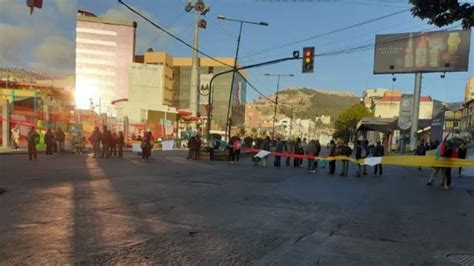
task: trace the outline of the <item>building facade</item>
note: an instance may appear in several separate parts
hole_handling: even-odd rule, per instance
[[[129,83],[128,79],[129,67],[134,58],[135,42],[135,36],[137,24],[134,22],[117,20],[103,17],[97,17],[91,13],[83,11],[79,11],[77,15],[76,36],[76,67],[75,98],[76,106],[80,109],[88,109],[92,108],[101,113],[106,113],[110,115],[115,115],[112,101],[120,99],[128,98],[128,87]]]
[[[161,76],[163,81],[163,92],[162,99],[164,105],[176,107],[179,110],[189,110],[190,100],[190,89],[192,58],[183,58],[173,57],[164,52],[155,52],[150,49],[141,57],[138,55],[137,59],[142,60],[146,64],[161,65],[163,68]],[[225,130],[228,102],[232,77],[232,73],[216,78],[213,84],[213,104],[211,124],[211,130],[219,132]],[[236,127],[243,126],[245,121],[245,109],[246,91],[245,72],[238,72],[235,78],[231,106],[231,115],[232,125]],[[228,65],[234,65],[234,59],[230,58],[218,58],[218,60],[226,64],[225,65],[207,58],[200,58],[200,80],[201,88],[208,86],[211,78],[216,74],[231,69]],[[200,96],[200,102],[199,113],[200,117],[206,117],[207,112],[206,107],[208,103],[208,97],[206,93]]]
[[[372,108],[375,117],[382,118],[392,118],[399,117],[400,113],[400,105],[402,97],[401,92],[387,92],[382,98],[374,99],[373,102]],[[433,101],[430,96],[421,96],[420,100],[419,119],[431,119],[433,114]]]
[[[468,102],[474,99],[474,77],[470,77],[472,78],[469,78],[466,84],[465,88],[464,101],[467,102]]]

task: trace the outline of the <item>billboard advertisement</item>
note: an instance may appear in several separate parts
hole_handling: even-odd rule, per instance
[[[200,104],[203,105],[207,105],[209,102],[210,85],[210,80],[212,79],[213,75],[214,74],[201,74],[200,77],[200,85],[199,89],[200,97]]]
[[[416,32],[410,33],[376,35],[374,63],[374,74],[410,73],[425,72],[448,72],[467,71],[469,63],[470,31],[459,31]]]

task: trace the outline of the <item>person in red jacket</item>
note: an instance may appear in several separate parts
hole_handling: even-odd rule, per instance
[[[238,137],[236,137],[232,145],[233,152],[232,153],[232,162],[234,163],[238,163],[240,158],[241,146],[241,139]]]

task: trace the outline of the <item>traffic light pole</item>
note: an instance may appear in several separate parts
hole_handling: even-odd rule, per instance
[[[234,73],[243,70],[258,67],[275,64],[291,60],[298,60],[302,58],[298,56],[293,56],[295,57],[287,57],[255,64],[237,68],[228,70],[218,73],[211,78],[209,85],[208,103],[209,103],[208,111],[207,116],[208,117],[207,124],[207,135],[208,141],[210,138],[211,122],[212,116],[213,98],[212,100],[213,90],[213,83],[216,78],[223,75],[230,73]],[[231,97],[229,97],[229,101],[231,101]],[[230,108],[230,104],[229,103],[228,108]]]
[[[280,79],[281,75],[278,75],[277,84],[276,97],[275,101],[274,114],[273,122],[272,135],[272,139],[275,139],[275,129],[276,117],[278,102],[279,91]]]

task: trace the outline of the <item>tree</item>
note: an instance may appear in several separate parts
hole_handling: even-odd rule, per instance
[[[369,111],[366,107],[359,104],[355,104],[347,109],[339,115],[335,122],[335,132],[333,136],[335,138],[340,138],[346,141],[353,140],[356,135],[356,130],[357,124],[362,118],[367,117],[373,117],[373,113]]]
[[[470,29],[474,24],[474,5],[468,3],[464,3],[460,4],[458,0],[410,0],[410,2],[413,6],[411,10],[412,15],[420,18],[429,20],[429,24],[433,24],[439,27],[445,26],[455,23],[453,22],[461,21],[464,29]]]

